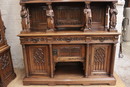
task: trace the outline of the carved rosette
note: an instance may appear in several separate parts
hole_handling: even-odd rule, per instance
[[[110,14],[109,25],[109,30],[107,31],[117,31],[116,28],[117,20],[117,16],[118,12],[116,8],[116,4],[115,3],[111,3],[110,5],[109,16]]]
[[[52,8],[51,4],[46,4],[48,5],[48,9],[46,10],[47,20],[48,24],[48,28],[47,32],[54,31],[55,30],[54,21],[54,12]]]
[[[24,4],[23,6],[22,4],[21,15],[22,21],[21,22],[23,31],[21,32],[30,32],[30,24],[29,11]]]
[[[85,7],[84,11],[85,19],[85,23],[84,32],[91,30],[92,20],[92,14],[90,6],[90,3],[84,3],[86,4]]]

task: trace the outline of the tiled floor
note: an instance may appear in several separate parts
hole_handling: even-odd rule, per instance
[[[123,43],[123,56],[125,57],[116,59],[115,72],[116,70],[116,72],[126,85],[126,87],[130,87],[130,42],[127,42]]]

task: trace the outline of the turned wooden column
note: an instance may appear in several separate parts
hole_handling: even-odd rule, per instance
[[[115,3],[111,3],[110,6],[109,14],[110,16],[109,23],[109,27],[108,31],[113,32],[117,32],[116,28],[117,20],[117,15],[118,13],[116,8],[116,4]]]
[[[48,7],[47,6],[46,16],[47,14],[47,19],[48,27],[47,32],[51,32],[55,30],[54,21],[54,11],[53,11],[51,3],[47,3]]]
[[[24,4],[23,6],[22,4],[21,14],[22,22],[21,20],[22,26],[22,30],[23,28],[22,33],[26,32],[30,32],[30,24],[29,11]]]
[[[84,32],[90,31],[91,30],[92,20],[92,13],[90,7],[90,2],[85,2],[85,7],[84,11],[85,19],[85,26],[83,30],[84,30]]]

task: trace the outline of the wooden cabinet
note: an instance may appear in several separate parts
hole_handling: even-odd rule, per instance
[[[117,12],[115,4],[118,1],[114,0],[85,0],[66,0],[68,1],[60,0],[21,0],[20,4],[21,4],[22,8],[21,12],[22,22],[22,26],[23,30],[19,35],[23,50],[25,66],[25,71],[26,69],[25,75],[26,75],[23,81],[23,85],[42,84],[54,85],[65,84],[81,84],[83,85],[104,84],[115,85],[116,81],[113,75],[114,64],[115,54],[116,43],[118,42],[118,38],[119,34],[116,29],[116,18]],[[109,19],[109,24],[108,22]]]
[[[10,48],[7,44],[7,42],[5,38],[5,28],[1,17],[1,13],[0,16],[0,87],[7,87],[7,86],[16,76],[14,72],[12,61],[10,50]]]

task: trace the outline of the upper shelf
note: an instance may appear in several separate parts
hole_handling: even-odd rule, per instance
[[[48,3],[61,2],[117,2],[119,0],[21,0],[20,4],[21,3],[22,4],[26,3],[24,4],[29,3]]]

